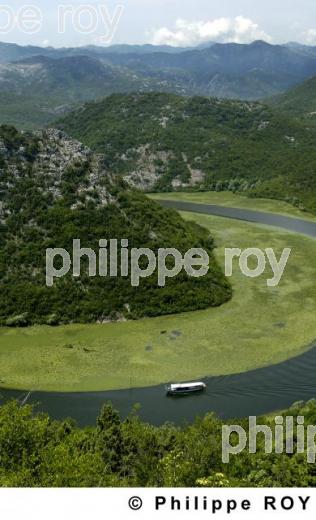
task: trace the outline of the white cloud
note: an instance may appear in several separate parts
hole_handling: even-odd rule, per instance
[[[234,18],[220,18],[208,21],[198,21],[192,22],[182,19],[177,19],[174,30],[164,27],[151,31],[152,43],[156,45],[160,45],[164,44],[179,47],[198,45],[210,41],[225,42],[248,43],[259,39],[267,41],[271,41],[271,37],[259,28],[258,24],[249,19],[242,16],[238,16]]]
[[[309,29],[305,34],[305,39],[306,43],[311,45],[316,44],[316,29]]]

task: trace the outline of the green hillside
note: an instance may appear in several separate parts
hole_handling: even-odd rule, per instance
[[[303,119],[310,124],[316,124],[316,77],[313,77],[302,84],[285,92],[285,93],[270,99],[268,103],[276,109],[290,116]]]
[[[185,98],[176,95],[153,93],[149,94],[114,95],[101,101],[88,104],[58,121],[57,126],[97,151],[105,154],[107,171],[123,176],[129,184],[145,191],[164,191],[189,189],[242,191],[254,196],[283,199],[293,204],[316,212],[316,194],[314,176],[316,163],[315,130],[272,109],[259,103],[211,99],[201,97]]]
[[[47,323],[53,325],[58,323],[107,321],[139,318],[143,316],[154,316],[217,306],[230,298],[231,290],[213,256],[214,243],[207,230],[193,223],[186,223],[175,211],[167,211],[141,194],[127,189],[121,181],[105,174],[101,157],[95,157],[88,148],[54,130],[32,134],[21,134],[11,127],[0,127],[0,215],[1,223],[0,246],[0,324],[24,326],[33,323]],[[53,287],[46,287],[45,274],[46,248],[63,248],[72,253],[73,239],[80,239],[83,247],[89,247],[98,252],[100,239],[129,239],[129,247],[149,247],[157,254],[158,248],[169,247],[176,248],[184,254],[192,247],[203,247],[210,254],[210,271],[204,278],[189,278],[184,271],[177,276],[168,280],[164,288],[158,287],[157,273],[141,281],[140,287],[132,287],[130,277],[88,277],[87,262],[83,265],[81,277],[75,278],[70,274],[57,280]]]

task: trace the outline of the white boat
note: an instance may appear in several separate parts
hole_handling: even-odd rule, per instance
[[[166,386],[166,392],[168,396],[187,395],[194,393],[197,393],[202,392],[206,389],[207,385],[205,383],[201,382],[194,382],[190,383],[176,384],[171,384]]]

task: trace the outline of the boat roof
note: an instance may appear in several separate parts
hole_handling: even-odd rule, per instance
[[[170,386],[172,390],[174,389],[189,388],[193,388],[197,386],[206,386],[205,383],[201,382],[194,382],[190,383],[176,384],[171,384]]]

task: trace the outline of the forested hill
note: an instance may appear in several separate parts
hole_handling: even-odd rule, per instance
[[[0,324],[12,326],[45,323],[53,325],[60,323],[105,321],[167,314],[220,305],[231,297],[231,288],[218,266],[213,255],[214,242],[206,230],[192,223],[187,223],[175,212],[164,209],[141,194],[128,189],[119,179],[105,173],[102,156],[96,156],[87,148],[76,141],[69,139],[59,130],[51,130],[29,134],[18,133],[13,127],[0,127]],[[193,247],[204,247],[210,254],[210,269],[208,275],[202,278],[189,278],[184,271],[178,276],[167,281],[166,287],[158,288],[157,273],[142,281],[139,288],[131,287],[130,277],[96,278],[87,277],[87,265],[83,266],[82,277],[74,279],[71,274],[55,281],[54,287],[47,287],[45,277],[45,257],[47,248],[63,248],[72,253],[73,239],[81,239],[81,247],[89,247],[98,252],[100,239],[128,239],[130,247],[148,247],[157,253],[158,248],[170,247],[179,249],[183,254]]]
[[[99,102],[89,103],[58,121],[57,125],[95,150],[104,153],[108,171],[121,175],[132,185],[147,191],[168,191],[174,189],[206,189],[243,191],[253,195],[283,199],[311,211],[316,211],[316,188],[314,172],[316,166],[315,129],[278,112],[265,105],[258,103],[212,99],[200,97],[186,98],[170,94],[152,93],[148,94],[114,95]]]
[[[316,76],[315,76],[296,87],[288,91],[281,95],[272,98],[266,101],[278,110],[290,116],[305,120],[307,124],[311,125],[312,124],[316,125]]]

